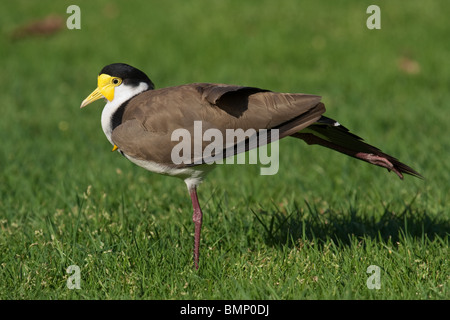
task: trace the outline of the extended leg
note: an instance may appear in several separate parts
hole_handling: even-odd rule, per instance
[[[341,145],[321,138],[311,133],[300,133],[302,132],[291,135],[294,137],[302,139],[308,144],[317,144],[337,151],[350,156],[384,168],[397,174],[399,178],[403,179],[403,173],[411,174],[418,177],[422,177],[419,173],[403,163],[402,163],[395,158],[384,153],[375,147],[367,144],[357,138],[352,137],[350,134],[344,140],[341,136],[339,141]],[[350,147],[342,146],[346,142]],[[356,146],[361,149],[364,151],[357,151]]]
[[[193,208],[193,221],[195,225],[194,246],[194,265],[195,269],[199,269],[199,252],[200,236],[202,224],[202,216],[203,216],[199,203],[197,195],[196,186],[193,186],[189,188],[189,191],[192,202]]]

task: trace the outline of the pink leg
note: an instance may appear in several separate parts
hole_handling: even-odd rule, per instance
[[[202,216],[203,216],[199,203],[197,195],[196,186],[192,186],[189,190],[192,203],[194,211],[193,214],[193,221],[195,225],[194,246],[194,265],[195,269],[199,269],[199,254],[200,236],[202,224]]]
[[[401,172],[395,168],[393,164],[387,159],[383,157],[373,154],[361,152],[355,153],[355,157],[361,159],[370,163],[376,165],[383,167],[389,170],[390,172],[391,170],[394,172],[398,175],[400,179],[403,179],[403,176]]]

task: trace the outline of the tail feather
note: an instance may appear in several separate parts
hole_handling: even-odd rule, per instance
[[[419,178],[423,178],[418,172],[390,155],[384,153],[379,149],[364,142],[362,138],[352,133],[346,128],[333,119],[322,116],[318,121],[306,128],[290,136],[304,140],[307,144],[317,144],[337,151],[350,156],[387,169],[396,173],[403,180],[403,173],[411,175]]]

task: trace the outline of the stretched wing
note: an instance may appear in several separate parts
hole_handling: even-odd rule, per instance
[[[422,178],[420,174],[410,167],[391,156],[383,152],[378,148],[364,142],[362,138],[352,133],[338,122],[332,119],[322,116],[317,122],[295,134],[293,136],[301,139],[310,144],[317,144],[337,151],[350,156],[385,168],[396,173],[403,180],[403,173]]]

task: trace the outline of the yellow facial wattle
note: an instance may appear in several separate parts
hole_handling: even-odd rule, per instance
[[[81,104],[80,109],[95,101],[103,97],[110,101],[114,100],[114,89],[122,83],[122,78],[115,77],[105,74],[100,74],[98,77],[98,86]]]

